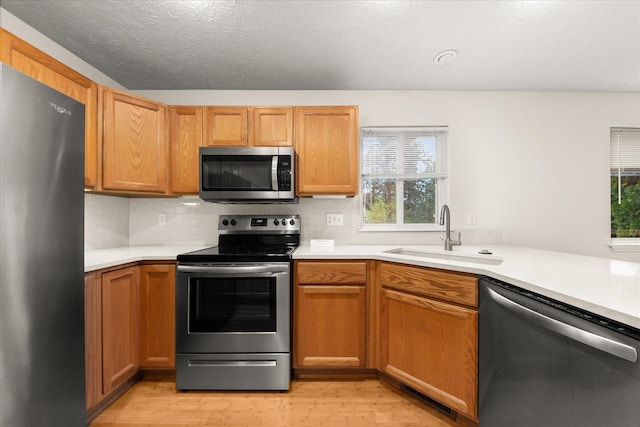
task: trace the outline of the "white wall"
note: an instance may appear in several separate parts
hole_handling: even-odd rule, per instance
[[[137,91],[141,95],[167,104],[182,105],[329,105],[354,104],[360,106],[360,125],[448,125],[450,130],[450,161],[451,181],[449,201],[453,227],[463,230],[463,240],[476,229],[480,235],[500,229],[503,243],[589,255],[640,261],[640,254],[613,254],[607,246],[609,239],[609,127],[614,126],[640,127],[640,94],[616,93],[461,92],[414,91]],[[339,202],[339,209],[352,214],[339,238],[348,243],[363,243],[389,239],[389,234],[356,233],[359,211],[357,199]],[[324,202],[313,200],[300,204],[300,211]],[[468,212],[476,216],[476,226],[467,226],[466,220]],[[310,226],[315,229],[321,226],[322,220],[312,220]],[[138,203],[132,202],[131,209],[134,218]],[[433,238],[425,233],[415,233],[428,240]],[[406,233],[404,238],[414,240],[417,236]],[[397,240],[399,233],[391,233],[390,239]]]

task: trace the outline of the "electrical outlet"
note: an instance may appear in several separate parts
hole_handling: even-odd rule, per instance
[[[326,219],[326,221],[327,225],[331,225],[342,226],[343,224],[343,214],[327,214]]]
[[[161,212],[158,216],[158,225],[162,225],[160,226],[166,225],[166,214],[162,213]]]

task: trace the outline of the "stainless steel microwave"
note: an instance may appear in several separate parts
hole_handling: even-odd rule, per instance
[[[200,168],[199,196],[206,201],[224,203],[282,203],[295,202],[295,182],[294,169],[295,155],[293,147],[201,147],[199,152]]]

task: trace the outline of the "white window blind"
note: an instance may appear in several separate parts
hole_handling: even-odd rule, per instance
[[[622,128],[611,128],[610,139],[611,143],[610,158],[611,169],[640,169],[640,129]]]
[[[448,171],[447,144],[447,128],[424,127],[412,128],[362,127],[363,152],[362,175],[373,178],[433,178],[446,177]]]

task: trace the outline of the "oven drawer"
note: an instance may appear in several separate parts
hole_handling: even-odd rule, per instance
[[[181,390],[288,390],[291,376],[291,358],[290,353],[268,353],[252,354],[176,354],[176,389]]]

